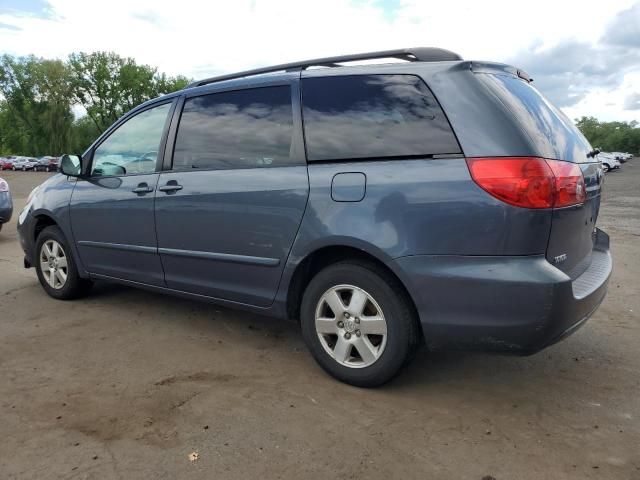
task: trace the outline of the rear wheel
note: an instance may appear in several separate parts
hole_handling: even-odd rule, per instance
[[[380,385],[392,379],[412,357],[419,343],[419,329],[414,310],[406,294],[395,278],[389,278],[389,274],[374,264],[347,261],[334,264],[324,269],[311,280],[304,294],[301,309],[301,322],[303,337],[313,356],[323,369],[339,380],[359,387],[372,387]]]
[[[610,170],[610,165],[606,163],[603,163],[603,168],[604,172],[609,172]]]
[[[38,237],[36,244],[36,251],[37,257],[35,265],[38,278],[44,290],[53,298],[64,300],[77,298],[86,294],[91,286],[91,282],[80,277],[74,260],[62,231],[56,226],[51,226],[44,229]]]
[[[26,171],[26,166],[23,166],[22,169],[24,171]]]

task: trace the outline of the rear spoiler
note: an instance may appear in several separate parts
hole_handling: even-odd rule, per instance
[[[493,62],[471,61],[469,67],[472,72],[477,73],[507,74],[515,76],[529,83],[533,82],[533,80],[527,72],[523,70],[507,64]]]

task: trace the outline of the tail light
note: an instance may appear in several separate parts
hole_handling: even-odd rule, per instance
[[[9,191],[9,187],[8,184],[5,180],[1,179],[0,180],[0,192],[7,192]]]
[[[586,196],[584,180],[580,167],[576,164],[564,161],[552,160],[535,157],[498,157],[486,158],[467,158],[467,164],[473,179],[478,185],[493,196],[509,204],[521,207],[538,209],[564,207],[583,203]]]
[[[554,175],[555,179],[555,198],[554,207],[564,207],[584,203],[586,196],[586,188],[581,169],[577,164],[573,163],[555,160],[546,160]]]

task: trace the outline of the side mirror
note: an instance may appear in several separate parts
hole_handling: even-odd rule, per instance
[[[65,154],[61,157],[60,164],[60,172],[65,175],[75,177],[79,177],[82,172],[82,161],[80,155],[71,155]]]

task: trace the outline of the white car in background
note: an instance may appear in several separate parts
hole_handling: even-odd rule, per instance
[[[607,172],[616,169],[620,169],[621,165],[620,161],[615,157],[615,155],[609,152],[600,152],[596,157],[602,164],[605,172]]]
[[[17,157],[13,163],[12,170],[20,170],[24,171],[33,169],[38,162],[37,159],[29,157]]]
[[[625,152],[611,152],[611,154],[615,156],[615,158],[619,160],[623,163],[624,163],[629,160],[634,156],[630,154]]]

